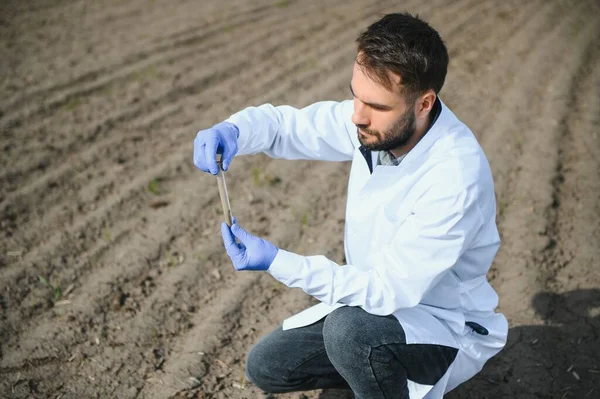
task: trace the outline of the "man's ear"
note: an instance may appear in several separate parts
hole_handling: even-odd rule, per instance
[[[427,118],[433,107],[437,97],[434,91],[430,89],[418,97],[416,104],[416,115],[418,119],[422,119]]]

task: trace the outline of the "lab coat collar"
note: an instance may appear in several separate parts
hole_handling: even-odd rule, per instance
[[[439,114],[430,128],[413,149],[407,153],[401,164],[407,164],[413,160],[421,158],[424,153],[428,151],[431,147],[443,133],[447,131],[448,124],[455,116],[445,105],[438,96],[436,101],[439,101],[441,109]],[[379,151],[369,151],[361,145],[359,149],[365,160],[369,168],[369,171],[372,175],[374,167],[375,160],[377,160],[379,155]],[[387,167],[394,168],[398,166],[389,166]]]
[[[404,165],[418,159],[422,159],[431,148],[435,142],[445,134],[448,130],[449,126],[453,124],[457,119],[438,96],[441,106],[440,114],[437,119],[427,132],[416,145],[414,148],[409,151],[399,166]]]

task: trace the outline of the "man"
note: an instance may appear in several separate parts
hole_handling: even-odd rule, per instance
[[[203,171],[217,174],[216,153],[223,154],[223,170],[227,169],[235,154],[265,153],[276,158],[352,161],[347,199],[345,238],[346,265],[341,266],[322,256],[307,257],[291,253],[245,231],[235,221],[231,227],[221,224],[225,247],[236,270],[265,270],[288,287],[299,287],[322,302],[284,321],[283,325],[257,343],[249,353],[246,368],[248,379],[265,391],[274,393],[329,388],[350,388],[357,398],[438,398],[477,373],[489,359],[504,347],[508,328],[505,317],[494,312],[499,299],[485,277],[500,244],[495,221],[495,198],[490,167],[472,132],[437,98],[447,73],[448,53],[438,33],[423,21],[406,13],[385,15],[357,38],[358,49],[350,85],[353,101],[315,103],[303,109],[268,104],[247,108],[212,128],[198,133],[194,143],[194,164]]]

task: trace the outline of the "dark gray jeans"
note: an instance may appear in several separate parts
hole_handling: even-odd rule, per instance
[[[265,392],[278,393],[302,391],[326,388],[340,388],[351,389],[357,399],[394,398],[408,398],[407,379],[421,384],[434,385],[445,373],[457,355],[457,349],[445,346],[418,344],[406,344],[404,331],[396,318],[392,316],[378,316],[370,314],[358,307],[343,307],[336,310],[320,321],[305,327],[284,331],[280,327],[261,339],[248,354],[246,373],[249,380]]]

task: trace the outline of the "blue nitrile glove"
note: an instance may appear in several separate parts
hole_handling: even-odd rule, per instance
[[[268,270],[278,252],[278,248],[270,242],[250,234],[239,226],[235,218],[233,218],[233,223],[231,229],[224,221],[221,225],[221,231],[224,243],[227,253],[231,259],[236,270],[246,270],[261,271]],[[239,238],[240,244],[236,243],[235,238]]]
[[[233,158],[238,150],[238,145],[239,129],[234,124],[227,122],[221,122],[208,129],[199,131],[194,141],[193,163],[199,169],[205,172],[209,172],[216,176],[219,169],[216,160],[216,154],[222,154],[223,170],[227,170]]]

